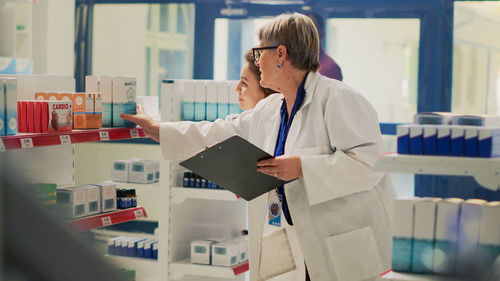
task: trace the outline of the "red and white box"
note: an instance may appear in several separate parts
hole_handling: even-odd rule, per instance
[[[27,132],[30,133],[35,133],[35,101],[31,100],[30,100],[28,101],[27,102],[28,113],[27,122]]]
[[[47,101],[48,105],[48,123],[47,125],[49,134],[51,132],[71,131],[73,127],[73,101],[54,101],[50,100]],[[42,127],[45,125],[43,123]]]
[[[28,128],[27,128],[28,108],[28,102],[24,100],[21,100],[17,102],[18,104],[18,132],[21,133],[27,133]]]
[[[35,121],[34,127],[35,133],[41,133],[42,131],[41,125],[42,119],[42,111],[43,101],[35,101],[35,108],[34,123]]]
[[[41,107],[41,120],[40,125],[41,129],[41,133],[46,133],[48,132],[49,116],[48,102],[46,101],[40,101]]]

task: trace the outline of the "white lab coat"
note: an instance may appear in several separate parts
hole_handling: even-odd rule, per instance
[[[339,81],[327,78],[315,72],[310,72],[305,83],[306,96],[302,106],[295,116],[288,135],[285,147],[285,155],[298,155],[301,159],[303,178],[285,185],[287,200],[299,243],[312,281],[353,281],[374,279],[377,275],[390,268],[392,225],[391,221],[393,201],[395,194],[389,175],[373,171],[373,167],[384,150],[376,112],[363,96]],[[160,141],[163,155],[167,159],[184,159],[235,134],[248,140],[270,154],[274,152],[281,121],[280,112],[283,96],[279,94],[273,94],[259,102],[255,109],[243,112],[239,117],[211,122],[162,122],[160,129]],[[249,202],[250,268],[251,281],[256,280],[264,226],[262,222],[267,214],[267,193]]]

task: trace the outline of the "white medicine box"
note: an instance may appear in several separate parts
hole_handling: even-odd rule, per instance
[[[239,252],[238,255],[238,264],[248,260],[248,241],[247,236],[244,236],[240,237],[230,240],[230,242],[237,243],[238,245]]]
[[[114,160],[112,164],[111,175],[111,179],[112,181],[121,182],[127,182],[128,180],[129,164],[133,161],[131,160]]]
[[[211,245],[215,243],[215,241],[207,240],[196,240],[191,242],[191,263],[196,264],[201,264],[210,265],[211,263]]]
[[[224,266],[229,267],[238,264],[239,247],[238,243],[230,242],[220,242],[212,245],[212,265]]]
[[[100,203],[101,205],[101,200],[100,187],[95,185],[89,185],[85,187],[87,188],[86,189],[87,207],[88,215],[92,215],[97,214],[101,212]]]
[[[62,216],[68,218],[75,218],[82,217],[87,215],[87,211],[86,186],[78,186],[74,187],[63,188],[57,189],[56,195],[57,207],[58,213]]]
[[[108,212],[115,211],[116,209],[116,184],[107,182],[103,182],[95,185],[100,187],[100,206],[101,212]]]
[[[155,176],[158,166],[155,161],[147,160],[137,160],[129,162],[128,167],[128,182],[135,183],[150,183],[155,182]]]

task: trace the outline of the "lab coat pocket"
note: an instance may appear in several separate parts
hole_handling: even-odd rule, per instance
[[[334,271],[339,281],[359,281],[377,277],[383,270],[380,254],[371,227],[369,226],[343,233],[331,236],[325,238]]]
[[[332,150],[327,146],[316,146],[318,147],[301,148],[297,148],[292,154],[299,156],[309,156],[325,154],[331,153]]]
[[[296,266],[287,233],[285,228],[273,232],[272,234],[271,234],[263,238],[262,243],[262,248],[259,265],[258,276],[258,281],[263,281],[296,269]]]

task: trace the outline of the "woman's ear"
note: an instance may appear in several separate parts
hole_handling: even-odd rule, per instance
[[[283,45],[279,45],[277,49],[278,55],[280,59],[283,58],[283,59],[286,58],[287,52],[287,48]]]
[[[283,45],[279,45],[277,49],[278,58],[279,64],[283,65],[283,64],[287,57],[287,48]]]

